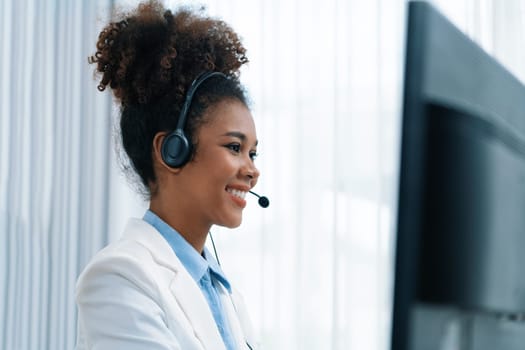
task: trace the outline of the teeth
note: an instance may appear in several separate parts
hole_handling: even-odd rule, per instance
[[[244,199],[246,195],[247,192],[230,188],[228,188],[227,191],[228,192],[240,198]]]

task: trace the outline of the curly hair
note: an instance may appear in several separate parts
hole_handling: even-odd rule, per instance
[[[102,77],[97,89],[104,91],[108,85],[121,106],[120,127],[123,147],[135,172],[139,175],[147,193],[151,194],[151,185],[156,182],[152,157],[152,144],[155,134],[162,131],[169,132],[175,128],[180,110],[187,90],[193,80],[204,71],[216,71],[225,74],[228,78],[212,78],[203,83],[195,95],[187,120],[185,130],[196,150],[197,141],[194,136],[198,127],[204,123],[203,116],[207,108],[225,99],[236,99],[247,105],[246,93],[239,80],[239,68],[248,61],[245,49],[240,39],[230,26],[223,21],[205,16],[203,7],[196,11],[183,6],[174,12],[165,9],[159,1],[151,0],[140,4],[133,12],[116,14],[113,21],[102,30],[97,41],[96,53],[88,58],[90,63],[96,63],[96,73]]]

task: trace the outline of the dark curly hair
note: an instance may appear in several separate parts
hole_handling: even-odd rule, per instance
[[[229,25],[222,21],[204,15],[204,9],[193,10],[188,7],[181,7],[174,12],[165,9],[159,1],[152,0],[140,4],[133,12],[117,14],[112,21],[101,31],[96,46],[97,52],[89,58],[89,63],[96,63],[96,73],[102,76],[98,88],[101,92],[109,85],[121,107],[120,126],[123,147],[148,194],[152,192],[151,185],[157,183],[153,168],[152,149],[153,138],[158,132],[174,130],[187,90],[195,78],[205,71],[216,71],[225,74],[228,78],[214,77],[206,80],[196,92],[187,119],[185,130],[196,151],[197,141],[194,136],[199,126],[206,122],[203,117],[207,108],[226,99],[235,99],[247,105],[246,93],[239,80],[239,68],[247,62],[246,51],[237,35]]]

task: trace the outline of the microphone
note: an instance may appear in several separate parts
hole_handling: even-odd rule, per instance
[[[250,191],[248,192],[258,197],[258,203],[262,208],[266,208],[269,206],[269,202],[270,203],[268,198],[264,196],[261,196],[252,191]]]

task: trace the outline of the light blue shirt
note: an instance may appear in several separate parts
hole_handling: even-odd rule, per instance
[[[226,288],[229,293],[231,293],[231,287],[222,270],[215,260],[205,247],[202,256],[174,229],[156,215],[156,214],[149,210],[144,215],[143,219],[157,229],[160,233],[167,241],[186,269],[195,281],[203,293],[208,303],[222,338],[228,350],[236,350],[235,341],[229,326],[219,295],[217,288],[219,283]]]

